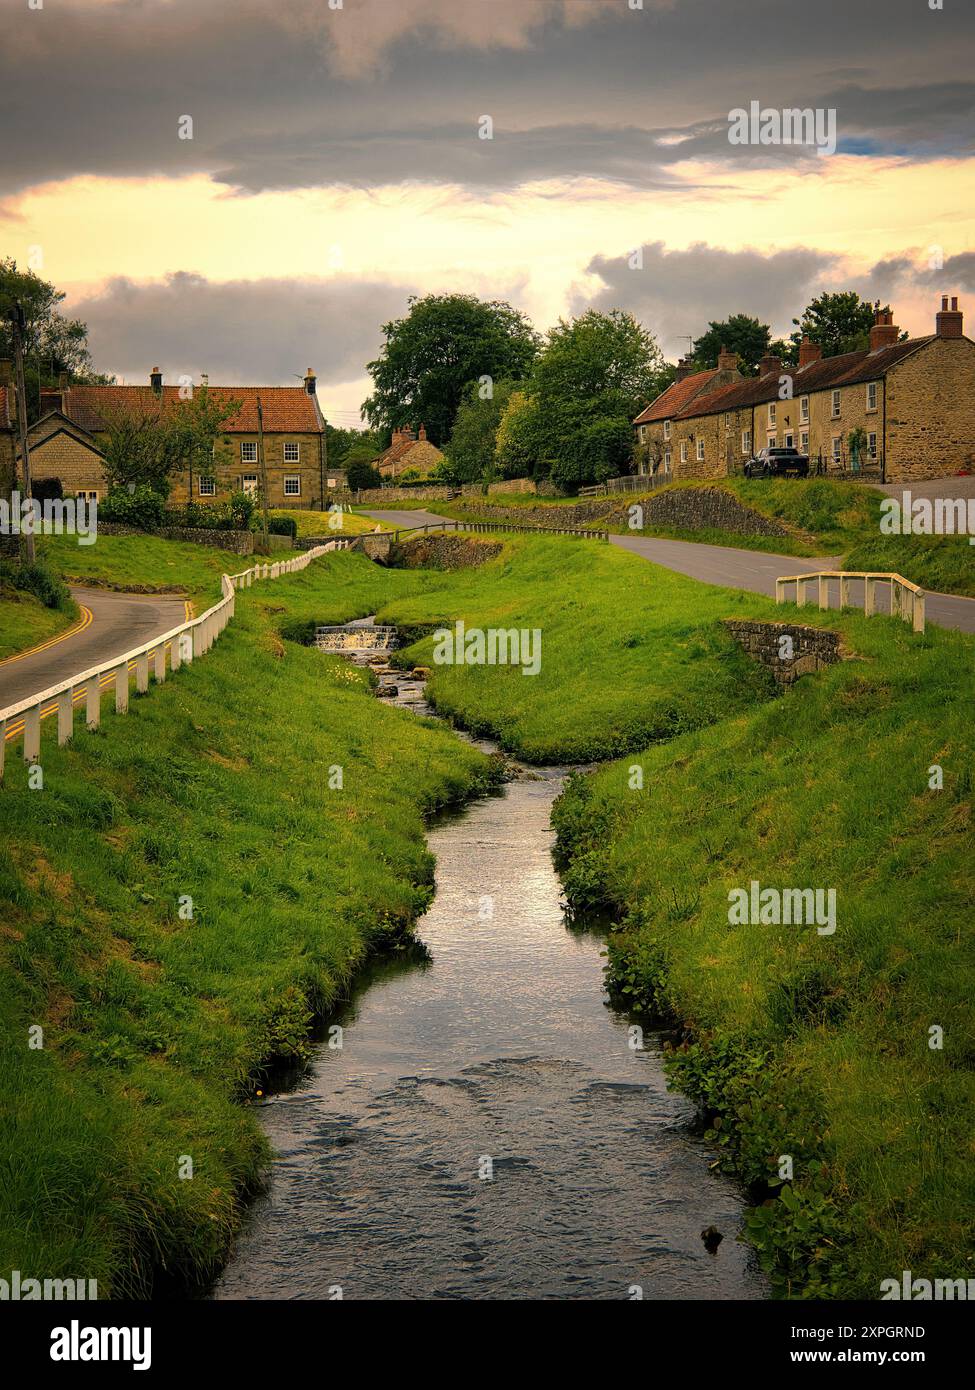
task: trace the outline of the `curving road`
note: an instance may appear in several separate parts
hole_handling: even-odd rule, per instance
[[[52,639],[36,649],[9,658],[0,664],[0,709],[6,708],[92,667],[107,662],[181,624],[186,618],[186,602],[182,596],[131,594],[102,589],[72,587],[71,594],[82,610],[82,622],[60,637]]]
[[[753,591],[774,597],[777,577],[839,567],[839,557],[801,558],[706,544],[626,535],[610,535],[611,543],[660,565],[706,583]],[[966,632],[975,632],[975,599],[929,592],[926,601],[926,617],[932,623]],[[445,519],[430,511],[370,510],[367,514],[396,526],[407,527],[435,524]],[[856,606],[863,607],[863,583],[855,581],[851,587],[851,599]],[[884,586],[878,593],[878,610],[889,611],[889,594]],[[835,582],[831,582],[831,601],[838,603]]]

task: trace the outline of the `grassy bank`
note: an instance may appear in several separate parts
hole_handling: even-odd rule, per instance
[[[237,618],[209,655],[134,703],[128,717],[106,716],[98,733],[79,732],[66,749],[43,743],[43,789],[30,791],[20,759],[10,758],[0,801],[0,1005],[4,1083],[0,1103],[5,1150],[0,1179],[0,1273],[97,1278],[100,1296],[145,1295],[158,1271],[181,1284],[208,1279],[224,1257],[240,1219],[240,1198],[254,1185],[268,1156],[252,1108],[255,1085],[274,1059],[300,1059],[307,1050],[309,1021],[339,998],[370,949],[400,940],[430,897],[433,866],[423,838],[424,815],[496,778],[495,764],[442,728],[374,702],[365,677],[335,658],[282,641],[277,629],[295,614],[337,621],[369,611],[415,582],[410,575],[385,572],[358,557],[336,554],[297,575],[239,594]]]
[[[741,711],[768,690],[768,681],[716,622],[717,617],[759,615],[775,611],[771,602],[755,595],[703,586],[606,544],[581,540],[508,536],[501,556],[473,570],[418,576],[423,587],[382,607],[379,618],[405,627],[430,628],[463,619],[467,627],[539,630],[541,637],[541,668],[538,676],[524,675],[520,666],[433,665],[433,640],[427,635],[398,655],[398,660],[432,667],[428,692],[438,710],[476,732],[492,734],[505,750],[533,762],[585,761],[619,754]]]
[[[49,608],[32,595],[20,593],[0,587],[0,663],[14,654],[47,641],[72,626],[77,620],[77,608],[61,610]]]
[[[578,906],[607,906],[625,919],[610,944],[610,982],[652,1013],[671,1013],[684,1023],[693,1042],[670,1059],[674,1080],[704,1105],[721,1162],[748,1182],[761,1204],[749,1218],[749,1232],[780,1293],[875,1298],[886,1276],[970,1277],[975,1196],[969,1119],[975,1095],[971,1006],[975,972],[969,927],[975,900],[971,800],[975,767],[973,641],[964,635],[934,630],[920,640],[889,620],[844,618],[837,625],[859,657],[799,683],[789,694],[573,781],[554,812],[567,894]],[[836,889],[836,933],[820,935],[814,926],[735,925],[729,921],[729,892],[754,880],[765,886]],[[643,790],[631,789],[633,765],[642,767]],[[934,766],[943,768],[943,790],[930,788]],[[943,1029],[943,1049],[930,1047],[935,1027]]]

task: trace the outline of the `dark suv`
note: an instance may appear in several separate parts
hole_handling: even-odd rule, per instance
[[[794,474],[801,477],[808,476],[809,470],[809,458],[791,446],[765,447],[747,461],[744,467],[744,473],[747,478],[779,476]]]

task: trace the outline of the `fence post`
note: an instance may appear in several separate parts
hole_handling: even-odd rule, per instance
[[[775,601],[777,605],[781,605],[784,601],[784,592],[785,584],[783,579],[776,579]]]
[[[846,608],[851,606],[850,581],[849,577],[844,574],[840,580],[840,608]]]
[[[165,651],[165,644],[160,644],[156,649],[154,657],[154,675],[156,682],[160,684],[165,681],[166,672]]]
[[[62,746],[73,737],[73,691],[70,687],[58,696],[58,745]]]
[[[100,711],[101,691],[100,678],[97,674],[88,678],[86,685],[86,724],[89,729],[96,729],[100,722]]]
[[[25,712],[24,720],[23,745],[23,757],[26,762],[33,763],[38,761],[40,754],[40,704]]]
[[[149,660],[148,653],[143,653],[136,659],[136,689],[138,693],[144,693],[148,691],[149,683]]]
[[[117,670],[115,681],[115,708],[117,713],[127,713],[129,696],[128,671],[128,664],[124,662]]]
[[[818,577],[818,605],[821,610],[828,609],[829,605],[828,588],[828,580],[825,575],[821,574]]]
[[[876,586],[877,580],[865,575],[864,616],[873,616],[876,610]]]
[[[806,599],[805,584],[805,576],[799,576],[796,581],[796,605],[799,607],[805,606]]]
[[[925,629],[925,595],[924,591],[919,591],[914,594],[913,615],[913,631],[917,633],[924,633]]]

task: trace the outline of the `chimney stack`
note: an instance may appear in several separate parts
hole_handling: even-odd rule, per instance
[[[719,352],[717,360],[717,368],[719,372],[733,374],[737,374],[738,368],[738,356],[736,352],[730,351],[723,345]]]
[[[70,384],[69,372],[63,371],[59,373],[58,384],[58,390],[62,392],[68,389]]]
[[[761,358],[758,364],[758,371],[759,377],[764,377],[770,375],[780,375],[782,370],[781,361],[779,357],[772,355],[766,355]]]
[[[893,345],[898,341],[899,329],[893,322],[892,310],[883,310],[878,307],[876,311],[875,323],[870,332],[870,352],[876,352]]]
[[[677,366],[675,379],[678,383],[683,380],[692,373],[694,369],[694,365],[689,355],[686,355],[679,360]]]
[[[307,394],[314,396],[317,390],[317,379],[311,368],[308,366],[304,380],[304,387]]]
[[[421,423],[418,430],[418,439],[421,441],[425,441],[427,437],[425,426]]]
[[[163,380],[162,375],[158,367],[154,367],[150,374],[150,384],[151,388],[156,395],[161,395],[162,391],[162,386]]]
[[[808,334],[804,334],[799,348],[798,365],[800,369],[822,359],[822,347],[810,339]]]
[[[964,336],[963,327],[963,315],[958,306],[958,296],[953,296],[951,300],[951,308],[948,307],[948,296],[942,296],[942,310],[937,314],[936,325],[937,336],[945,338],[960,338]]]

